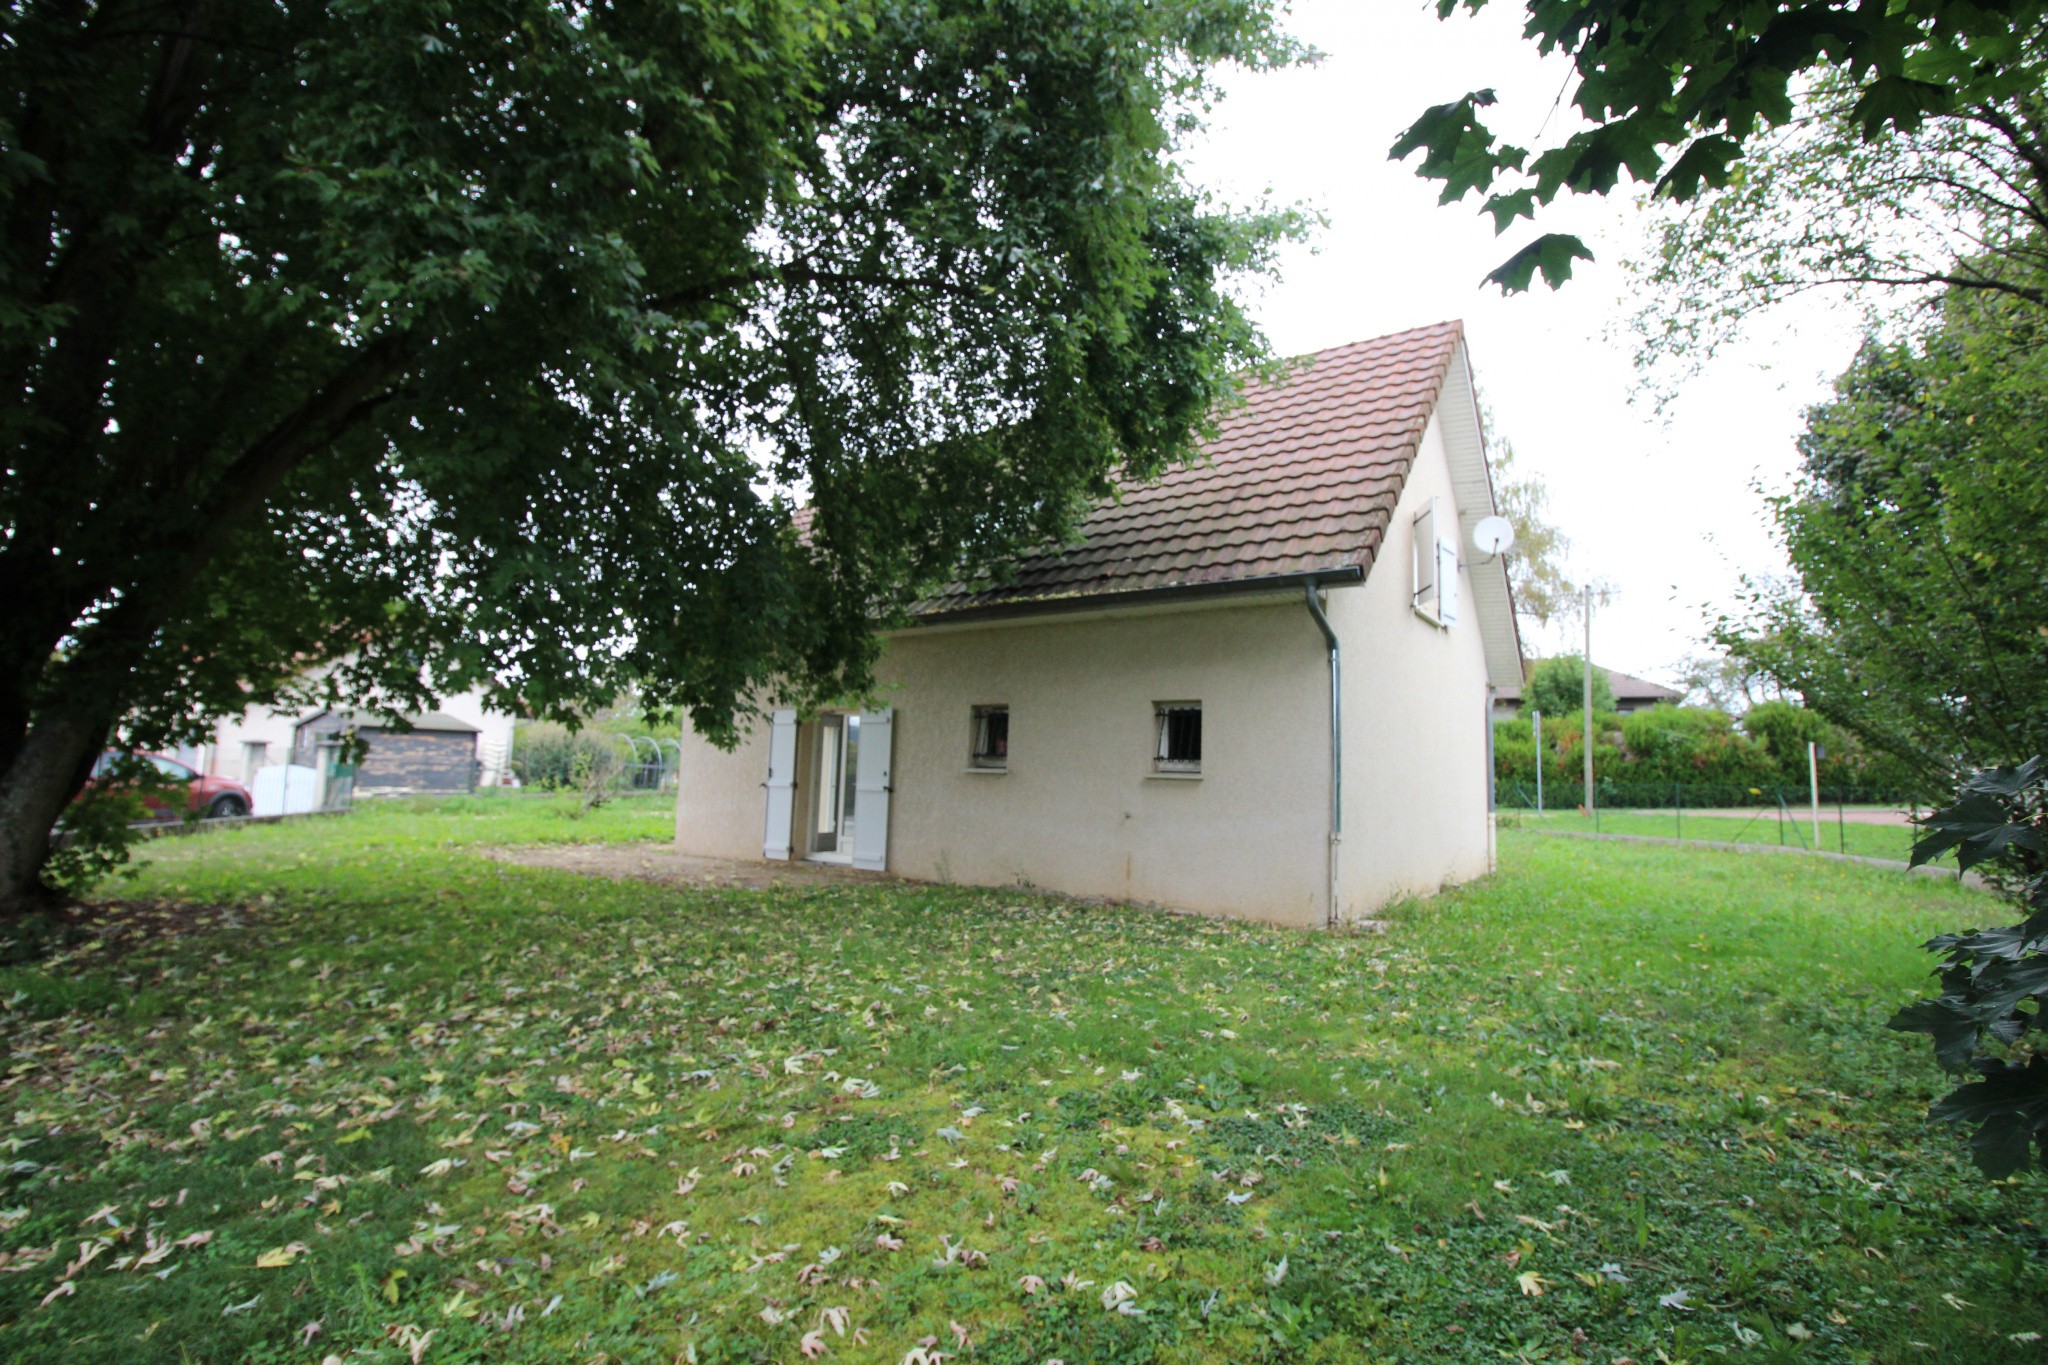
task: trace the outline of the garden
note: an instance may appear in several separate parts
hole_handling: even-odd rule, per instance
[[[534,869],[491,856],[512,845],[665,839],[670,805],[631,796],[589,811],[571,795],[375,805],[344,817],[156,843],[144,870],[0,973],[7,1157],[0,1208],[0,1354],[13,1361],[1216,1361],[2038,1361],[2048,1294],[2040,1177],[1985,1181],[1956,1133],[1923,1117],[1945,1084],[1919,1043],[1882,1025],[1926,986],[1925,936],[2003,918],[2004,906],[1949,882],[1824,861],[1503,834],[1499,876],[1391,911],[1386,934],[1307,933],[1008,891],[888,881],[732,892]]]

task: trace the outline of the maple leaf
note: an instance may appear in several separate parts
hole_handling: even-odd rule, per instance
[[[296,1241],[261,1253],[256,1259],[255,1264],[257,1268],[271,1269],[288,1267],[310,1249],[305,1243]]]
[[[816,1359],[826,1354],[828,1349],[820,1332],[813,1329],[802,1336],[799,1345],[801,1353],[808,1359]]]
[[[1516,1284],[1525,1296],[1538,1297],[1544,1295],[1546,1282],[1535,1271],[1526,1271],[1516,1277]]]

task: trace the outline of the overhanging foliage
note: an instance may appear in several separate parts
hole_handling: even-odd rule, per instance
[[[1475,192],[1501,232],[1566,192],[1606,194],[1627,178],[1680,202],[1731,181],[1753,137],[1795,117],[1796,82],[1807,72],[1840,70],[1850,83],[1849,120],[1865,140],[1917,129],[1930,116],[2007,99],[2037,79],[2021,57],[2048,12],[2041,0],[1928,0],[1908,6],[1815,0],[1757,6],[1736,0],[1678,0],[1619,5],[1602,0],[1528,0],[1526,34],[1542,51],[1568,54],[1577,73],[1568,98],[1587,124],[1554,147],[1536,150],[1503,142],[1484,119],[1495,93],[1479,90],[1429,109],[1396,141],[1394,159],[1421,152],[1420,174],[1442,182],[1444,204]],[[1538,271],[1555,287],[1591,252],[1573,235],[1550,233],[1523,246],[1488,278],[1508,292],[1526,289]],[[1439,15],[1481,9],[1488,0],[1438,0]]]
[[[1028,0],[978,7],[924,0],[756,0],[712,6],[643,0],[570,8],[544,0],[287,0],[229,5],[173,0],[78,6],[45,1],[14,7],[0,62],[0,362],[9,378],[0,528],[0,904],[32,880],[48,827],[117,719],[142,746],[194,733],[208,716],[279,698],[312,662],[335,693],[419,710],[430,692],[481,684],[492,703],[558,716],[610,700],[626,682],[718,737],[770,681],[797,697],[861,689],[873,654],[870,621],[931,583],[1053,536],[1119,472],[1141,477],[1185,455],[1260,344],[1228,291],[1293,220],[1213,207],[1179,173],[1174,149],[1204,108],[1214,65],[1289,61],[1263,0]],[[805,539],[761,489],[808,490],[819,510]]]
[[[1916,866],[1952,851],[1962,869],[1989,868],[2001,876],[2013,898],[2029,912],[2025,921],[2005,927],[1936,936],[1924,946],[1943,958],[1940,994],[1898,1011],[1890,1027],[1930,1036],[1937,1061],[1948,1071],[1972,1071],[1977,1076],[1934,1104],[1929,1117],[1971,1128],[1972,1156],[1985,1175],[2000,1179],[2025,1169],[2033,1159],[2048,1169],[2048,1056],[2039,1051],[2039,1032],[2048,1003],[2048,774],[2037,756],[2017,766],[1980,771],[1964,783],[1956,803],[1930,815],[1912,854]]]

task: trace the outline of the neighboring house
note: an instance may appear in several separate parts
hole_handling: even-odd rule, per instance
[[[1309,926],[1365,915],[1393,899],[1482,875],[1492,869],[1490,686],[1520,682],[1521,658],[1504,563],[1476,553],[1468,532],[1495,508],[1461,325],[1449,323],[1324,351],[1276,386],[1255,385],[1196,463],[1124,491],[1086,516],[1077,544],[1026,558],[1007,587],[957,587],[920,606],[914,625],[886,635],[871,703],[802,716],[779,710],[729,753],[686,735],[679,777],[677,846],[685,852],[740,858],[834,860],[934,881],[1012,884]]]
[[[356,782],[356,793],[459,790],[498,785],[509,776],[515,717],[489,709],[475,691],[444,698],[441,709],[413,719],[430,723],[423,745],[432,746],[438,761],[418,770],[420,746],[396,730],[384,735],[386,721],[366,713],[358,725],[372,740],[372,752]],[[342,727],[325,723],[337,713],[313,710],[277,711],[255,706],[239,717],[221,721],[210,744],[183,748],[179,756],[197,769],[252,784],[259,768],[290,762],[316,767],[317,743],[301,743],[315,726],[324,735]],[[421,780],[416,786],[403,770],[415,769]],[[374,759],[381,740],[385,761]],[[415,756],[399,761],[399,751],[411,751]],[[465,774],[459,784],[452,781],[456,773]]]
[[[340,747],[351,734],[361,746],[353,765],[352,793],[358,796],[474,792],[481,777],[479,742],[480,727],[441,711],[404,715],[402,728],[376,715],[361,716],[345,711],[324,711],[295,726],[292,763],[326,770],[323,746],[340,757]]]
[[[1684,692],[1610,669],[1603,669],[1614,698],[1616,711],[1625,714],[1668,703],[1675,704],[1683,700]],[[1494,699],[1493,714],[1496,720],[1513,719],[1522,712],[1522,686],[1498,688]],[[1531,676],[1540,659],[1528,659],[1524,677]]]

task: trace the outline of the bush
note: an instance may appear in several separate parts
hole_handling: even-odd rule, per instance
[[[534,724],[518,730],[512,767],[524,785],[545,790],[580,788],[586,775],[594,771],[616,771],[619,766],[618,743],[612,735],[588,730],[571,731],[557,724]]]
[[[1809,781],[1805,745],[1810,735],[1825,746],[1819,774],[1825,798],[1849,801],[1907,800],[1915,786],[1899,762],[1870,752],[1845,733],[1795,704],[1775,702],[1754,707],[1740,723],[1721,710],[1663,705],[1630,714],[1595,714],[1596,795],[1619,804],[1669,805],[1678,786],[1686,805],[1771,805],[1781,789],[1805,797]],[[1579,804],[1579,796],[1566,800],[1565,789],[1577,792],[1583,779],[1583,713],[1576,709],[1543,719],[1543,778],[1551,805]],[[1530,722],[1525,718],[1495,724],[1495,774],[1501,790],[1533,788],[1538,758]]]

